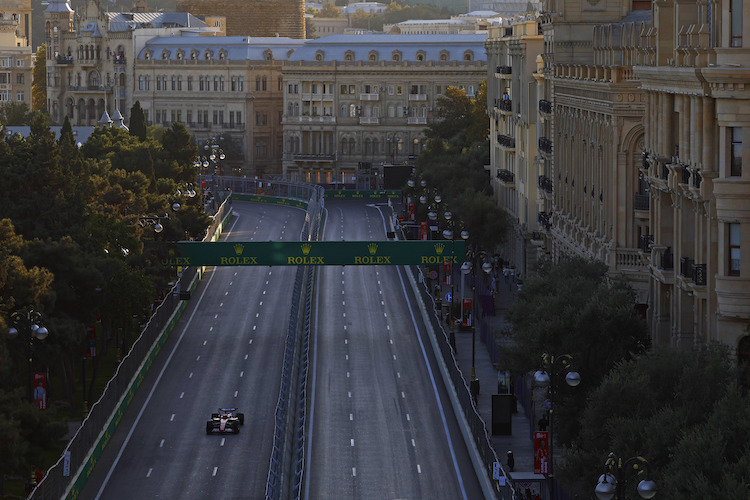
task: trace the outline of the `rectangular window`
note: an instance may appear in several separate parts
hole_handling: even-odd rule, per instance
[[[742,176],[742,167],[743,127],[733,127],[729,129],[731,134],[730,161],[730,176]]]
[[[192,91],[193,89],[193,78],[192,76],[188,76],[187,81],[187,89],[188,91]]]
[[[314,94],[317,94],[318,92],[318,84],[316,83],[312,83],[312,91],[310,91]]]
[[[740,224],[736,223],[728,223],[729,235],[729,265],[728,274],[731,276],[740,276],[740,257],[741,251],[740,228]]]
[[[214,85],[213,90],[216,91],[214,92],[219,91],[219,81],[218,77],[214,77]]]
[[[242,123],[241,112],[239,111],[237,111],[236,114],[237,123],[240,124]]]
[[[263,125],[267,125],[267,114],[265,113],[263,113],[262,118],[262,123]]]
[[[260,112],[256,112],[256,118],[255,123],[256,125],[260,125],[261,121],[261,116]]]
[[[161,79],[157,77],[156,79],[157,85],[156,90],[161,90]]]
[[[442,85],[438,85],[435,87],[435,91],[436,95],[442,95],[443,93],[443,89]]]
[[[743,27],[743,0],[730,0],[729,10],[730,16],[730,47],[742,47],[743,45],[742,35]]]
[[[255,89],[256,91],[260,91],[261,89],[261,81],[259,76],[257,76],[256,79],[255,85]]]
[[[192,124],[192,110],[187,110],[186,114],[187,122],[188,124]]]
[[[23,73],[19,73],[15,76],[17,76],[16,81],[17,84],[24,84],[25,80],[24,74]]]
[[[267,90],[267,78],[268,77],[264,76],[262,78],[262,90],[265,91]]]
[[[12,67],[13,65],[12,60],[13,62],[12,57],[8,56],[2,56],[4,57],[0,57],[0,67]]]
[[[177,115],[175,110],[171,110],[170,114],[171,118],[171,122],[179,121],[177,119]]]
[[[199,90],[201,91],[205,90],[204,87],[204,79],[205,78],[201,77],[199,79]]]
[[[344,95],[347,94],[348,88],[348,86],[346,85],[341,85],[340,88],[340,94]]]
[[[178,77],[177,82],[177,89],[178,91],[182,91],[182,77]]]
[[[231,80],[231,91],[236,91],[237,89],[237,81],[236,77],[232,77]]]
[[[244,79],[243,77],[239,77],[238,80],[238,91],[242,92],[243,90],[244,92]]]
[[[25,96],[24,91],[18,91],[17,94],[17,100],[18,102],[22,102],[25,100]]]
[[[399,85],[397,86],[396,87],[396,95],[402,95],[403,89],[402,90],[402,86]]]
[[[171,90],[174,91],[176,90],[176,78],[174,77],[172,77],[171,82]]]
[[[217,113],[219,114],[218,121],[219,119],[219,124],[222,124],[223,126],[224,120],[223,110],[221,110]]]
[[[231,129],[234,125],[235,118],[234,117],[234,111],[230,111],[229,114],[229,123]]]
[[[23,59],[17,59],[16,62],[16,67],[24,67],[25,65],[25,63]]]
[[[213,125],[218,125],[218,113],[215,109],[213,112]]]

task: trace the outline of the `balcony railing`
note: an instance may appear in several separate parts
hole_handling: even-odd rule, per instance
[[[551,226],[550,215],[548,212],[540,212],[539,211],[537,220],[538,224],[546,230],[549,230]]]
[[[498,138],[497,139],[500,146],[505,148],[507,149],[511,149],[515,148],[515,139],[512,137],[506,135],[500,134],[498,134]]]
[[[650,254],[651,250],[651,246],[654,242],[654,235],[640,235],[639,242],[639,249],[644,253]]]
[[[538,144],[539,150],[547,154],[551,154],[552,152],[552,141],[549,139],[545,137],[540,137],[538,141]]]
[[[543,99],[539,101],[539,110],[541,113],[548,114],[552,114],[552,103],[549,101]]]
[[[332,154],[293,154],[292,157],[293,160],[304,161],[336,161],[336,153]]]
[[[689,185],[690,179],[690,172],[687,166],[688,165],[681,164],[683,165],[680,165],[682,171],[681,174],[682,181],[680,182],[683,184]]]
[[[552,193],[553,189],[553,180],[544,175],[540,175],[538,178],[538,185],[541,190],[548,193]]]
[[[702,181],[702,177],[699,171],[695,170],[693,173],[693,188],[698,189],[699,189]]]
[[[650,207],[650,195],[647,193],[643,194],[639,193],[634,193],[634,210],[648,211]]]
[[[501,99],[503,100],[498,99],[497,106],[499,110],[507,112],[511,112],[512,110],[512,100],[510,99]]]
[[[693,268],[694,260],[688,257],[681,257],[680,260],[680,275],[686,278],[693,279]]]
[[[363,101],[378,101],[379,99],[379,94],[377,93],[364,93],[360,94],[360,100]]]
[[[704,286],[706,285],[706,264],[693,264],[693,280],[695,285]]]
[[[56,56],[55,60],[57,64],[69,65],[73,65],[73,60],[72,56],[67,56],[60,54]]]
[[[504,183],[509,184],[514,182],[514,173],[511,171],[506,169],[502,169],[497,172],[497,178],[501,180],[500,181]]]
[[[407,124],[425,124],[428,122],[427,121],[426,117],[408,117],[407,122]]]
[[[408,97],[408,101],[427,101],[427,94],[409,94]]]

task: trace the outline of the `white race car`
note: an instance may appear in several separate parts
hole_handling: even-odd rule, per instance
[[[237,408],[219,408],[219,413],[212,413],[211,419],[206,422],[206,434],[219,433],[234,433],[236,434],[240,432],[240,426],[244,425],[244,413],[235,413]]]

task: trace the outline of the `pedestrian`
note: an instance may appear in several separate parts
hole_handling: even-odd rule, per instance
[[[546,431],[549,424],[548,416],[546,411],[538,421],[539,431]]]
[[[507,451],[507,464],[508,466],[510,471],[513,472],[514,470],[515,463],[513,453],[511,450]]]

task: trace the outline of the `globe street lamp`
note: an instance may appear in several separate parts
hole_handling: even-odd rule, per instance
[[[548,449],[549,447],[548,473],[548,478],[552,479],[554,476],[554,457],[553,450],[554,446],[553,431],[553,414],[554,398],[557,390],[558,378],[565,373],[565,381],[568,386],[575,387],[580,384],[581,378],[579,373],[571,369],[572,355],[566,354],[556,356],[545,353],[542,356],[542,369],[537,371],[534,376],[534,380],[539,387],[548,389],[548,412],[549,438]],[[554,488],[549,488],[553,499],[554,497]]]
[[[637,478],[643,475],[645,477],[637,485],[636,490],[641,498],[650,499],[656,495],[657,489],[656,483],[648,478],[647,467],[647,460],[640,456],[632,457],[624,461],[611,451],[604,464],[605,470],[601,476],[595,489],[595,494],[599,500],[603,500],[620,499],[624,498],[624,489],[630,480]]]
[[[7,334],[10,339],[14,339],[20,335],[25,336],[28,340],[27,349],[28,371],[28,392],[29,400],[34,402],[33,375],[32,367],[33,351],[33,344],[34,340],[45,340],[50,332],[44,326],[40,325],[42,317],[41,313],[31,308],[21,311],[16,311],[9,316],[13,326],[9,328]]]

